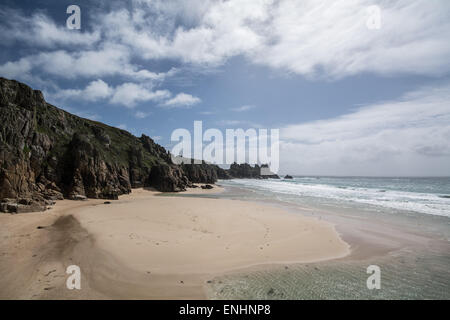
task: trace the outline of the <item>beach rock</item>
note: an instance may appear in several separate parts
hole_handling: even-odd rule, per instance
[[[6,212],[13,213],[17,213],[18,211],[18,206],[20,206],[16,203],[8,203],[6,207]]]
[[[44,204],[48,206],[52,206],[52,205],[56,204],[56,201],[50,200],[44,200]]]
[[[148,180],[151,187],[153,187],[160,191],[167,192],[174,192],[185,191],[187,186],[190,184],[189,180],[184,174],[183,170],[179,166],[173,165],[163,164],[152,167]]]
[[[8,204],[6,203],[0,203],[0,212],[5,213],[9,212],[8,211]]]
[[[4,202],[0,203],[0,212],[7,213],[11,213],[15,214],[20,213],[37,212],[46,210],[46,205],[32,199],[19,199],[18,202]]]
[[[69,197],[70,200],[82,201],[87,200],[87,197],[83,195],[77,194],[71,194]]]
[[[260,168],[260,177],[263,179],[280,179],[280,177],[276,174],[270,171],[270,169],[268,165],[266,164],[262,164]]]
[[[202,185],[201,188],[204,189],[213,189],[213,186],[212,186],[208,184],[206,185]]]
[[[59,191],[50,189],[45,189],[41,191],[44,198],[50,200],[63,200],[64,198],[63,194]]]
[[[287,175],[283,178],[286,179],[292,179],[294,178],[290,175]]]
[[[33,199],[29,198],[22,198],[18,199],[18,204],[25,205],[31,205],[33,203]]]

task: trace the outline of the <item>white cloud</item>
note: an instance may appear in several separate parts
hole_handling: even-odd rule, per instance
[[[284,171],[307,174],[352,175],[423,175],[450,174],[450,103],[450,84],[437,88],[424,88],[395,101],[363,107],[351,113],[336,118],[288,126],[280,130],[281,146],[280,161]]]
[[[130,56],[127,48],[113,45],[99,50],[87,50],[75,52],[69,52],[62,50],[52,51],[24,57],[15,62],[8,62],[0,66],[0,71],[4,72],[11,77],[17,77],[24,73],[29,72],[36,68],[58,77],[69,79],[74,79],[80,77],[92,77],[120,75],[138,80],[162,80],[167,75],[172,75],[175,69],[170,70],[168,73],[155,73],[145,69],[139,69],[134,65],[130,64]]]
[[[369,0],[340,0],[331,2],[324,0],[307,0],[303,1],[285,0],[274,6],[270,22],[265,29],[267,35],[265,45],[251,56],[258,62],[276,68],[281,68],[300,74],[312,76],[323,74],[336,78],[364,72],[372,72],[382,74],[408,73],[417,74],[442,74],[450,71],[450,65],[446,62],[450,53],[450,44],[446,35],[450,27],[450,7],[445,0],[430,1],[424,0],[373,1]],[[368,16],[367,7],[377,3],[381,9],[381,18],[382,24],[380,30],[369,30],[366,26]]]
[[[197,104],[201,102],[201,99],[192,95],[184,93],[179,93],[174,97],[168,100],[163,103],[163,106],[172,108],[179,107],[189,107],[193,105]]]
[[[110,97],[113,91],[113,89],[107,83],[100,79],[98,79],[89,83],[83,90],[77,89],[59,89],[50,96],[53,98],[59,100],[73,99],[77,99],[89,101],[96,101]]]
[[[95,101],[99,99],[103,99],[108,97],[111,95],[112,89],[109,85],[102,80],[100,79],[101,80],[92,81],[85,89],[83,93],[86,99],[88,100]]]
[[[123,130],[127,130],[127,125],[125,124],[119,124],[117,127]]]
[[[138,112],[134,112],[136,113],[134,114],[136,118],[141,119],[147,118],[147,117],[151,115],[151,113],[150,112],[136,111]]]
[[[152,101],[156,101],[164,99],[170,97],[170,92],[166,90],[161,90],[153,91],[147,88],[140,84],[132,83],[124,83],[115,88],[114,93],[109,101],[114,104],[119,104],[124,106],[128,108],[132,108],[139,102]]]
[[[161,82],[167,78],[174,75],[179,71],[175,68],[171,68],[166,72],[154,72],[140,67],[132,63],[130,48],[122,45],[108,43],[104,43],[101,48],[95,49],[88,49],[77,51],[69,52],[65,50],[55,50],[27,56],[20,58],[19,60],[7,62],[0,66],[0,73],[5,76],[10,78],[19,79],[31,74],[37,70],[56,77],[73,80],[80,78],[94,78],[110,76],[120,76],[137,81],[146,81]]]
[[[12,42],[19,42],[25,45],[30,45],[44,47],[53,47],[58,45],[69,46],[91,46],[100,40],[100,32],[96,31],[91,33],[79,30],[70,30],[66,28],[65,24],[56,25],[56,23],[47,16],[41,13],[34,14],[29,17],[24,15],[19,11],[3,8],[0,12],[0,32],[2,36],[3,43],[9,44]]]
[[[0,66],[0,74],[5,77],[12,79],[17,79],[21,76],[30,72],[33,67],[33,64],[31,60],[26,58],[22,58],[14,62],[6,62],[5,64],[1,65]]]
[[[450,53],[450,44],[447,40],[447,32],[450,28],[450,7],[445,0],[430,1],[426,0],[401,0],[395,1],[381,0],[376,3],[381,9],[382,26],[380,30],[369,30],[366,25],[369,15],[367,8],[375,3],[371,0],[338,0],[331,2],[327,0],[262,0],[246,1],[230,0],[226,1],[208,1],[202,4],[196,2],[191,6],[166,4],[160,1],[138,1],[132,12],[123,9],[112,12],[102,17],[102,24],[110,27],[105,32],[108,39],[129,46],[144,59],[170,58],[197,64],[221,64],[231,57],[245,55],[249,61],[307,76],[325,76],[335,78],[366,72],[385,74],[411,73],[416,74],[437,75],[450,72],[448,57]],[[183,27],[173,22],[184,13],[190,17]],[[171,21],[165,24],[161,21]]]
[[[230,110],[237,112],[243,112],[251,110],[257,107],[253,105],[243,105],[243,106],[235,108],[233,108]]]
[[[142,6],[136,5],[131,12],[125,9],[110,12],[101,18],[102,24],[109,26],[105,32],[109,39],[131,46],[141,57],[148,59],[173,58],[187,62],[216,64],[221,63],[227,58],[247,52],[260,44],[261,37],[248,27],[244,22],[260,21],[269,13],[260,5],[267,1],[252,1],[240,2],[234,1],[220,2],[205,1],[207,2],[196,1],[187,5],[177,1],[177,5],[156,1],[149,6],[149,2],[139,1],[134,3],[146,3]],[[175,23],[176,17],[191,17],[184,21],[187,26],[180,26]]]
[[[334,79],[356,74],[371,72],[384,75],[403,74],[441,75],[450,72],[450,43],[447,36],[450,25],[450,7],[446,0],[396,0],[380,0],[375,3],[381,7],[381,30],[369,30],[366,26],[368,15],[367,8],[374,4],[373,0],[302,0],[202,1],[196,0],[187,4],[183,1],[168,2],[139,0],[133,2],[132,9],[116,7],[111,11],[97,15],[92,33],[64,29],[42,13],[27,17],[10,10],[4,11],[0,24],[3,42],[7,45],[18,39],[22,45],[35,46],[52,50],[4,63],[0,68],[2,74],[14,78],[37,69],[54,76],[72,79],[80,77],[95,78],[119,75],[137,81],[148,80],[159,81],[172,74],[154,72],[141,67],[136,63],[164,59],[173,59],[203,68],[220,65],[234,56],[245,56],[250,63],[262,64],[278,69],[311,77],[320,76]]]
[[[123,83],[115,87],[109,85],[101,79],[91,82],[83,89],[61,89],[57,87],[45,95],[50,99],[48,100],[59,102],[69,100],[81,100],[94,102],[97,101],[109,99],[110,104],[122,105],[128,108],[134,108],[138,102],[154,101],[158,102],[171,97],[170,91],[164,90],[159,90],[153,91],[152,86],[129,82]],[[134,115],[137,118],[143,119],[151,114],[148,112],[136,111]]]

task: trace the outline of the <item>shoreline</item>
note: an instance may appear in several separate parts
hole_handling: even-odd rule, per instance
[[[312,263],[291,264],[288,269],[278,265],[261,268],[251,268],[230,273],[214,279],[208,288],[208,297],[212,299],[325,299],[448,299],[449,277],[449,242],[445,228],[448,222],[444,217],[413,214],[402,214],[394,215],[390,213],[357,210],[346,207],[335,207],[313,206],[307,204],[263,198],[245,189],[226,185],[227,193],[222,195],[226,198],[244,198],[264,204],[270,204],[291,212],[299,212],[303,215],[332,223],[343,241],[350,245],[351,253],[342,258]],[[367,276],[366,268],[371,265],[379,265],[382,271],[383,290],[367,290],[366,285]]]
[[[91,199],[81,202],[66,200],[58,201],[54,208],[46,212],[0,217],[3,239],[21,235],[27,240],[15,246],[11,243],[2,243],[1,255],[8,258],[1,261],[0,298],[51,299],[108,298],[174,299],[207,298],[205,286],[212,278],[228,273],[250,268],[268,268],[272,265],[294,264],[342,258],[350,253],[349,246],[343,241],[331,224],[274,207],[243,201],[176,196],[157,197],[158,192],[139,189],[134,189],[131,194],[123,196],[107,205],[104,200]],[[65,285],[65,267],[78,260],[83,273],[82,290],[66,290]],[[148,228],[153,228],[151,234],[161,230],[161,225],[168,227],[170,245],[156,244],[152,238],[145,245],[136,238],[148,234]],[[138,233],[135,229],[143,224],[143,215],[154,206],[158,219],[166,218],[167,214],[174,214],[165,221],[147,221],[147,226]],[[186,194],[211,194],[222,192],[223,188],[215,186],[213,190],[191,189]],[[268,232],[261,226],[261,221],[268,223],[273,228],[270,232],[270,243],[261,236]],[[298,229],[289,226],[299,222],[305,229],[304,234],[297,234]],[[170,230],[177,219],[185,219],[178,229]],[[28,272],[21,285],[12,280]],[[124,208],[134,206],[131,213],[124,213]],[[211,219],[206,219],[213,211],[219,215]],[[16,270],[12,266],[20,261],[22,267]],[[203,226],[211,229],[195,230],[195,226]],[[177,260],[186,251],[193,253]],[[325,235],[331,246],[321,240]],[[188,204],[187,212],[180,212]],[[128,226],[124,227],[124,220],[128,219]],[[153,257],[145,260],[146,254]],[[188,231],[187,224],[194,229]],[[236,232],[229,232],[234,228],[238,228]],[[198,211],[192,216],[192,209]],[[222,229],[224,222],[229,224]],[[41,224],[44,228],[36,229]],[[126,236],[123,231],[130,231]],[[222,252],[215,252],[221,247]],[[94,221],[95,214],[99,220]]]
[[[428,228],[424,220],[435,220],[433,224],[442,223],[449,223],[441,216],[422,215],[417,213],[412,216],[407,213],[397,215],[375,211],[365,211],[347,207],[328,207],[317,205],[301,204],[276,200],[269,200],[261,198],[250,198],[249,201],[265,205],[271,205],[293,213],[299,213],[305,216],[315,218],[333,224],[340,237],[352,247],[352,252],[344,259],[363,259],[370,258],[377,255],[384,255],[397,250],[407,247],[425,247],[428,241],[444,241],[447,239],[438,234],[435,234],[435,230]],[[248,192],[245,188],[234,186],[226,186],[226,190],[230,193],[225,197],[233,199],[233,194],[229,192],[234,189],[235,193]]]

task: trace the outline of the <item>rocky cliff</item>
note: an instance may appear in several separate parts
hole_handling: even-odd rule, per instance
[[[173,164],[169,153],[147,136],[136,137],[126,131],[76,116],[47,103],[41,92],[17,81],[0,78],[0,211],[17,212],[43,209],[58,199],[68,198],[72,199],[95,198],[117,199],[118,195],[130,192],[133,187],[153,187],[161,191],[182,191],[193,182],[212,183],[217,179],[217,169],[212,169],[206,164],[199,167],[193,166],[178,166]]]
[[[268,166],[251,166],[247,164],[232,164],[229,170],[225,170],[216,165],[206,164],[174,164],[169,153],[145,134],[138,138],[126,131],[73,115],[46,102],[41,92],[19,82],[0,77],[0,212],[23,212],[43,210],[56,200],[65,198],[74,199],[96,198],[115,199],[137,187],[153,187],[160,191],[169,192],[183,191],[194,183],[214,183],[219,179],[242,178],[278,178],[277,175],[262,175],[260,171]]]
[[[270,172],[268,165],[263,165],[259,166],[257,164],[253,167],[246,163],[242,164],[233,163],[227,171],[227,173],[231,178],[235,178],[242,179],[240,178],[253,179],[268,179],[270,178],[275,179],[279,179],[279,176],[275,174]]]
[[[213,183],[219,179],[231,179],[231,177],[226,170],[223,169],[216,165],[207,164],[203,160],[203,164],[183,164],[182,167],[184,172],[191,182],[196,183]]]

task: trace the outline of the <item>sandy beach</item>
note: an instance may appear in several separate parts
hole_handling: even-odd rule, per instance
[[[206,298],[204,286],[215,277],[228,272],[245,268],[321,261],[343,257],[350,253],[349,245],[342,240],[332,224],[275,207],[244,201],[178,196],[160,196],[159,192],[136,189],[132,193],[108,204],[103,200],[72,201],[68,200],[60,201],[50,210],[46,212],[0,216],[0,235],[2,240],[0,246],[0,299],[83,299],[87,298],[114,299],[169,299]],[[77,264],[81,270],[82,290],[68,290],[65,285],[67,265]],[[219,186],[211,190],[191,189],[188,193],[213,193],[223,191]]]

